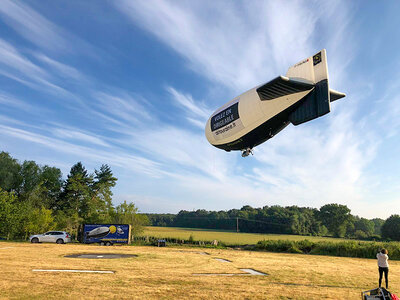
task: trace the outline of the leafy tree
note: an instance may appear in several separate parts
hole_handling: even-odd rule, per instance
[[[84,166],[79,162],[72,166],[72,167],[65,183],[63,191],[57,204],[57,208],[65,212],[69,215],[76,213],[85,220],[88,218],[90,208],[91,192],[91,186],[93,179],[88,173]]]
[[[321,221],[335,237],[342,237],[345,235],[347,226],[348,226],[351,219],[350,209],[347,206],[338,204],[328,204],[321,207],[319,215]]]
[[[46,165],[41,168],[40,181],[40,196],[42,200],[42,204],[47,208],[52,209],[56,209],[57,200],[60,196],[61,190],[63,183],[62,174],[61,170],[55,167],[51,167]]]
[[[55,228],[59,230],[63,230],[69,232],[72,236],[72,238],[76,238],[78,235],[78,231],[79,227],[83,222],[83,218],[79,217],[78,212],[73,212],[69,211],[68,214],[63,211],[57,211],[57,212],[54,219],[55,223]]]
[[[379,235],[380,237],[381,233],[381,229],[382,225],[385,223],[385,220],[379,218],[375,218],[371,220],[374,224],[374,233],[375,235]]]
[[[396,214],[392,215],[386,220],[381,229],[382,235],[383,238],[390,239],[398,241],[400,241],[400,216]]]
[[[115,210],[114,222],[121,224],[128,224],[132,225],[132,232],[131,230],[132,237],[139,234],[143,231],[143,226],[148,224],[148,220],[147,216],[142,214],[138,214],[138,209],[133,202],[128,204],[125,200],[124,202],[118,205]]]
[[[30,196],[39,185],[40,183],[40,175],[41,171],[39,166],[33,161],[24,161],[24,162],[21,167],[20,174],[22,178],[22,182],[19,190],[19,194],[20,200],[28,200]]]
[[[117,178],[113,176],[111,169],[108,165],[103,164],[100,168],[100,170],[95,170],[95,180],[92,186],[93,193],[92,197],[91,210],[91,215],[92,219],[91,222],[111,222],[111,218],[114,209],[112,203],[112,194],[111,188],[116,185]]]
[[[0,234],[6,236],[7,240],[11,238],[13,234],[18,223],[18,213],[16,197],[13,193],[9,193],[5,191],[0,188]]]
[[[368,237],[373,235],[374,233],[374,222],[369,220],[365,218],[360,218],[354,222],[354,227],[356,231],[361,231],[365,233],[365,237]]]
[[[25,234],[25,238],[32,234],[36,234],[45,232],[50,230],[55,227],[54,226],[54,218],[52,215],[52,211],[43,207],[39,208],[34,208],[32,209],[30,215],[29,213],[28,219],[24,227]]]
[[[22,180],[20,173],[21,167],[17,160],[13,158],[6,152],[0,152],[0,188],[8,192],[13,192],[11,191],[17,192],[21,184]]]

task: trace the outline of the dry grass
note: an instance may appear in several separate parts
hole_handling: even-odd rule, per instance
[[[289,240],[296,241],[308,239],[308,240],[316,242],[321,241],[327,241],[336,242],[347,241],[346,239],[325,237],[293,235],[274,234],[238,233],[234,232],[203,229],[167,227],[146,226],[141,236],[151,236],[161,238],[166,238],[189,239],[191,234],[196,241],[208,241],[217,240],[229,245],[236,245],[255,244],[259,241],[264,240]]]
[[[156,299],[168,299],[172,298],[187,299],[346,299],[359,299],[361,291],[376,287],[377,277],[377,266],[375,260],[347,258],[254,252],[231,250],[205,249],[210,255],[197,254],[201,249],[168,248],[125,246],[103,247],[95,245],[70,244],[66,245],[18,243],[0,242],[0,298],[36,299],[51,298],[67,298]],[[82,253],[116,253],[137,254],[138,257],[119,259],[92,259],[64,258],[64,255]],[[193,273],[240,273],[239,268],[252,268],[269,274],[269,276],[205,277],[192,276]],[[33,273],[32,269],[52,269],[115,270],[116,274],[48,273]],[[393,292],[400,293],[400,262],[391,262],[390,283]],[[213,258],[227,258],[233,263],[221,263]]]

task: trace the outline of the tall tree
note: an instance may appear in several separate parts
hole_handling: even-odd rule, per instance
[[[91,214],[93,221],[100,222],[111,222],[111,216],[113,213],[112,196],[113,194],[111,190],[116,184],[117,178],[113,176],[111,169],[108,165],[104,164],[100,168],[100,170],[95,170],[94,182],[92,186],[92,190],[93,192],[92,197],[91,210]]]
[[[90,204],[91,196],[91,187],[93,179],[88,173],[84,166],[79,162],[73,165],[68,176],[64,186],[63,191],[57,204],[58,209],[72,215],[75,211],[81,217],[85,219],[87,216]]]
[[[392,215],[386,220],[381,229],[382,235],[383,238],[390,239],[398,241],[400,241],[400,216],[396,214]]]
[[[135,236],[143,231],[143,226],[148,224],[149,221],[146,215],[138,214],[138,209],[133,202],[128,204],[125,200],[124,202],[120,204],[116,207],[114,221],[115,223],[124,224],[128,224],[132,225],[132,236]]]
[[[381,228],[385,222],[385,220],[379,218],[375,218],[371,220],[374,224],[374,233],[375,235],[379,235],[380,237],[381,233]]]
[[[9,193],[5,191],[0,188],[0,235],[2,235],[9,239],[11,238],[13,234],[18,223],[18,207],[16,197],[13,193]]]
[[[33,161],[24,161],[24,162],[21,167],[20,174],[22,178],[22,183],[20,188],[19,193],[20,200],[28,200],[30,196],[34,191],[38,189],[40,182],[40,178],[41,170],[39,166]]]
[[[47,208],[52,209],[56,208],[57,199],[60,195],[63,183],[62,174],[61,170],[55,167],[51,167],[46,165],[41,168],[40,181],[41,188],[40,192],[40,196],[42,200],[42,204]]]
[[[347,226],[348,226],[351,219],[350,209],[347,206],[338,204],[328,204],[321,207],[319,215],[321,221],[335,237],[342,237],[345,235]]]
[[[13,158],[6,152],[0,152],[0,188],[8,192],[13,192],[11,191],[17,192],[22,182],[22,178],[20,174],[21,167],[17,160]]]

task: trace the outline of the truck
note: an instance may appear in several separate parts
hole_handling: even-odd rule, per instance
[[[78,233],[78,240],[83,243],[89,244],[94,243],[98,243],[101,245],[105,245],[110,246],[114,244],[130,244],[131,240],[131,225],[127,224],[81,224]]]

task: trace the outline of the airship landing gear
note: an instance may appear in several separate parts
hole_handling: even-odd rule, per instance
[[[246,157],[250,155],[251,153],[253,156],[253,149],[251,148],[247,148],[243,150],[242,151],[242,157]]]

